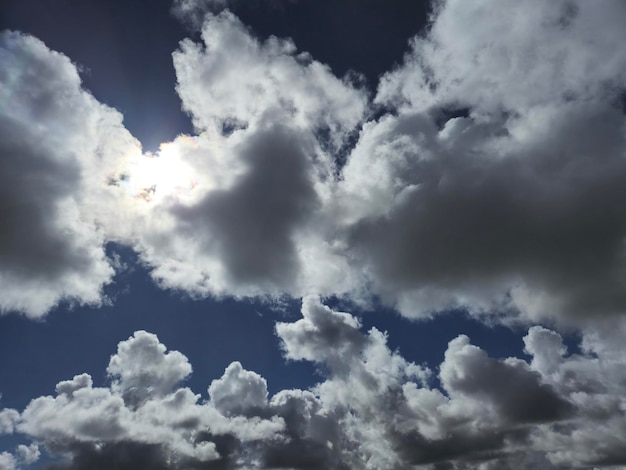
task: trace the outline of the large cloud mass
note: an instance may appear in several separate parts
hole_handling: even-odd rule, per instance
[[[99,193],[105,179],[100,172],[135,144],[129,133],[123,128],[119,113],[99,103],[81,87],[77,69],[66,56],[50,51],[40,40],[14,32],[5,32],[0,35],[0,136],[0,218],[2,222],[0,233],[0,311],[20,310],[33,317],[41,316],[62,300],[92,304],[101,303],[101,287],[109,281],[114,271],[104,253],[104,235],[92,213],[84,209],[91,192]]]
[[[626,166],[625,118],[622,103],[626,82],[626,63],[624,52],[626,8],[619,0],[589,4],[585,2],[484,1],[478,2],[449,1],[437,3],[430,32],[423,38],[415,38],[403,65],[383,77],[375,101],[398,109],[398,114],[367,123],[343,173],[343,188],[352,220],[348,228],[348,249],[356,263],[364,263],[378,291],[410,317],[456,306],[473,306],[475,311],[511,311],[533,318],[549,315],[594,315],[622,313],[625,306],[623,247],[626,217],[622,205]]]
[[[38,458],[39,448],[64,457],[54,468],[80,469],[95,468],[327,468],[331,469],[468,468],[545,468],[625,465],[624,347],[604,349],[603,345],[623,336],[623,322],[605,330],[585,330],[581,344],[582,354],[569,354],[557,332],[533,326],[523,340],[531,362],[518,358],[494,359],[463,335],[451,340],[437,373],[410,362],[387,346],[386,335],[374,328],[364,333],[356,317],[327,308],[315,297],[306,297],[302,306],[302,318],[292,323],[278,323],[275,328],[287,359],[312,361],[321,367],[326,377],[310,390],[283,390],[269,397],[266,380],[235,361],[227,367],[222,377],[212,381],[205,401],[180,383],[192,372],[186,357],[177,351],[167,351],[154,335],[141,331],[120,343],[108,366],[109,386],[95,388],[89,375],[83,374],[57,384],[56,395],[36,398],[20,413],[14,410],[0,410],[4,433],[15,431],[35,441],[30,447],[21,446],[15,454],[4,453],[1,458],[16,465]]]
[[[404,63],[382,77],[373,104],[364,90],[295,48],[293,42],[273,37],[260,41],[230,12],[204,16],[200,43],[185,39],[173,56],[179,95],[197,130],[196,136],[181,136],[154,155],[142,155],[116,114],[82,90],[76,69],[64,56],[50,51],[35,38],[5,32],[2,42],[5,111],[1,123],[5,159],[0,196],[6,226],[0,248],[2,308],[39,316],[63,299],[85,303],[101,302],[101,289],[114,272],[102,249],[107,240],[136,248],[160,285],[200,296],[348,295],[363,302],[376,297],[412,318],[455,307],[527,321],[557,318],[584,324],[587,319],[622,314],[625,304],[623,242],[626,226],[623,204],[626,177],[624,99],[626,76],[624,50],[626,9],[620,1],[603,1],[593,7],[584,2],[437,2],[428,31],[413,39]]]
[[[40,317],[61,302],[99,305],[117,264],[105,254],[108,241],[133,247],[158,284],[197,296],[303,296],[301,319],[275,325],[286,360],[313,362],[324,378],[309,390],[283,390],[270,396],[266,379],[235,361],[209,383],[205,399],[183,385],[193,370],[184,354],[166,349],[156,336],[141,330],[120,343],[107,368],[108,382],[99,388],[86,373],[58,383],[55,395],[36,398],[23,410],[0,409],[0,434],[21,434],[33,442],[0,454],[1,469],[14,469],[36,462],[42,449],[61,458],[52,469],[144,468],[513,469],[626,466],[624,311],[626,304],[626,119],[626,5],[621,1],[447,0],[434,3],[430,28],[412,40],[404,62],[383,76],[373,99],[350,77],[341,79],[285,38],[257,39],[231,12],[204,15],[199,41],[183,40],[173,55],[178,94],[197,134],[179,138],[146,155],[122,124],[121,116],[82,89],[77,66],[33,37],[8,31],[0,35],[0,310]],[[458,306],[489,320],[568,323],[580,329],[580,353],[570,354],[558,332],[532,325],[523,340],[527,358],[494,358],[464,335],[451,339],[438,369],[412,363],[387,345],[387,335],[375,328],[364,332],[356,316],[332,310],[311,294],[346,296],[359,302],[380,301],[415,319]],[[178,7],[217,6],[226,2],[180,2]]]

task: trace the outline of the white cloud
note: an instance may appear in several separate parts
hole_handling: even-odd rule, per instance
[[[594,5],[578,0],[560,0],[542,3],[533,0],[511,1],[482,0],[470,3],[459,0],[436,1],[433,24],[425,38],[415,38],[404,66],[387,74],[382,80],[377,101],[389,102],[423,110],[434,105],[466,105],[483,112],[523,112],[529,108],[572,101],[604,98],[623,88],[626,78],[625,53],[621,47],[626,35],[622,27],[626,14],[624,4],[618,0],[604,0]]]
[[[22,468],[26,468],[40,459],[40,452],[39,448],[35,443],[28,446],[21,444],[16,447],[14,454],[7,452],[0,452],[0,470],[18,470]]]
[[[626,301],[623,279],[624,183],[626,176],[626,121],[618,104],[626,85],[622,54],[624,6],[607,0],[592,9],[583,2],[449,2],[437,3],[431,28],[413,42],[404,64],[382,78],[375,101],[394,110],[366,123],[370,105],[366,91],[333,75],[328,67],[297,51],[293,42],[273,37],[261,42],[231,12],[205,15],[200,42],[184,40],[173,56],[181,102],[196,124],[197,136],[181,136],[153,156],[145,155],[121,124],[120,116],[83,91],[74,65],[33,38],[7,32],[3,52],[14,64],[2,77],[16,113],[1,117],[14,164],[2,174],[2,200],[11,228],[3,231],[2,308],[40,316],[62,300],[97,304],[114,271],[102,248],[110,240],[135,247],[161,287],[181,290],[195,296],[274,297],[335,294],[366,302],[374,296],[413,319],[458,306],[505,321],[556,319],[584,325],[586,317],[622,314]],[[12,75],[29,67],[51,67],[51,80],[40,83],[41,72],[19,81]],[[358,128],[361,133],[352,151],[350,142]],[[343,167],[336,157],[348,151]]]
[[[16,467],[16,461],[14,456],[8,452],[3,452],[1,453],[0,454],[0,469],[3,470],[14,470]]]
[[[268,397],[267,384],[264,378],[254,372],[245,370],[239,362],[232,362],[225,370],[223,377],[212,382],[208,389],[210,398],[216,409],[225,415],[234,414],[244,415],[250,412],[254,413],[257,410],[264,408],[267,404]]]
[[[125,402],[135,405],[153,397],[162,397],[172,392],[175,386],[191,374],[192,369],[185,356],[176,351],[166,352],[165,346],[160,343],[155,335],[142,331],[136,331],[133,336],[126,341],[119,343],[117,354],[111,357],[107,372],[110,376],[115,377],[111,388],[124,397]],[[57,388],[58,393],[64,391]]]
[[[202,44],[185,39],[173,56],[178,80],[177,89],[185,108],[191,115],[197,128],[208,129],[233,126],[240,127],[257,123],[261,120],[284,121],[297,128],[309,130],[328,127],[334,139],[338,139],[342,132],[350,131],[361,121],[367,102],[365,93],[333,75],[328,67],[314,60],[307,53],[298,53],[292,41],[272,37],[261,43],[232,13],[226,12],[216,16],[208,15],[202,29]]]
[[[346,81],[337,79],[327,67],[296,51],[292,42],[275,38],[260,42],[231,14],[226,12],[216,16],[208,15],[202,30],[202,44],[185,40],[173,56],[178,79],[177,90],[198,131],[196,138],[181,137],[168,146],[193,170],[194,186],[184,197],[164,198],[143,215],[132,234],[125,235],[154,269],[153,276],[165,287],[185,290],[196,295],[277,296],[285,293],[297,296],[311,292],[333,292],[350,290],[353,276],[327,235],[334,230],[332,216],[325,209],[332,194],[336,170],[332,152],[343,144],[343,140],[362,120],[367,108],[367,95]]]
[[[207,462],[217,462],[221,457],[217,445],[205,436],[229,436],[233,439],[252,443],[265,439],[272,440],[284,427],[283,420],[276,416],[246,418],[241,416],[225,417],[209,402],[199,404],[199,396],[178,384],[192,371],[184,355],[176,351],[167,351],[154,335],[139,330],[129,339],[121,342],[107,369],[112,379],[110,387],[94,388],[88,374],[77,375],[73,380],[61,382],[57,385],[57,395],[40,397],[32,401],[21,414],[17,430],[44,444],[49,452],[68,455],[68,468],[85,468],[95,464],[144,465],[154,468],[175,468]],[[20,449],[25,461],[35,453]]]
[[[626,68],[621,45],[626,39],[623,26],[626,10],[620,1],[606,1],[592,6],[584,2],[445,1],[437,3],[430,31],[415,40],[404,65],[382,78],[376,101],[397,108],[398,115],[387,115],[364,125],[358,142],[344,169],[339,193],[346,225],[346,253],[356,269],[361,269],[371,289],[411,318],[451,308],[466,307],[477,313],[505,313],[525,319],[559,318],[579,323],[583,317],[622,314],[626,305],[623,278],[624,212],[620,203],[626,178],[626,120],[620,102],[626,87]]]
[[[17,458],[19,462],[25,465],[31,464],[35,462],[39,459],[41,454],[39,449],[36,444],[32,444],[28,446],[24,445],[18,445],[16,452]]]
[[[166,350],[154,335],[142,331],[121,342],[109,368],[111,385],[96,389],[86,373],[57,384],[57,395],[35,398],[18,417],[13,409],[1,413],[16,423],[16,430],[44,446],[48,453],[65,455],[68,463],[59,468],[95,468],[99,466],[182,468],[197,465],[212,468],[352,468],[395,469],[414,465],[418,468],[527,468],[537,465],[543,468],[625,465],[624,442],[626,415],[623,344],[618,351],[603,351],[592,345],[623,335],[624,321],[602,329],[591,327],[582,331],[582,354],[568,354],[558,333],[541,327],[532,327],[524,340],[531,361],[518,358],[494,359],[463,335],[451,340],[438,371],[439,386],[435,386],[431,370],[407,361],[399,352],[388,349],[386,335],[375,329],[363,333],[355,316],[327,308],[315,297],[306,298],[302,305],[303,318],[292,323],[278,323],[275,328],[288,360],[309,360],[320,366],[325,378],[310,390],[282,390],[269,398],[265,379],[234,361],[221,377],[211,382],[207,401],[179,384],[191,371],[186,359],[180,352]],[[24,447],[2,457],[8,462],[23,463],[38,458],[38,446]],[[141,390],[141,400],[128,393],[130,389]]]
[[[0,312],[20,311],[32,317],[39,317],[63,300],[81,304],[100,304],[102,300],[102,287],[111,280],[113,270],[104,252],[104,235],[92,212],[85,210],[84,203],[91,191],[101,194],[99,186],[105,186],[104,167],[124,149],[136,145],[122,125],[119,113],[99,103],[81,87],[79,76],[75,66],[64,55],[51,51],[40,41],[30,36],[12,32],[3,32],[0,37],[0,56],[4,65],[0,74],[0,100],[3,104],[0,110],[0,152],[4,161],[0,170],[0,215],[4,223],[0,235]]]
[[[354,316],[327,308],[312,296],[302,303],[303,318],[292,323],[277,323],[276,330],[288,360],[306,360],[316,363],[325,377],[311,390],[282,390],[269,398],[266,379],[235,362],[227,367],[222,377],[212,381],[207,401],[180,385],[191,369],[184,355],[169,351],[152,335],[141,331],[121,343],[110,364],[116,364],[108,387],[96,388],[86,373],[57,384],[57,395],[35,398],[16,418],[13,410],[2,412],[15,422],[17,430],[51,453],[64,455],[67,463],[58,468],[84,469],[106,465],[127,468],[188,468],[195,465],[211,468],[369,468],[373,469],[420,468],[545,468],[626,465],[625,445],[626,413],[623,345],[616,351],[603,351],[592,345],[623,335],[624,321],[602,329],[593,326],[582,331],[582,354],[568,354],[558,333],[541,327],[532,327],[523,341],[532,360],[517,358],[494,359],[463,335],[451,340],[439,369],[437,387],[430,370],[407,361],[398,351],[389,350],[386,335],[375,329],[363,332]],[[1,457],[14,466],[38,458],[38,446],[23,447]],[[142,400],[129,399],[129,388],[142,389]],[[138,371],[145,369],[145,376],[138,382]]]

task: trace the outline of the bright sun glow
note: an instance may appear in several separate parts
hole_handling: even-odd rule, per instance
[[[168,197],[180,197],[189,192],[196,184],[193,171],[189,165],[181,159],[175,143],[162,143],[158,152],[154,153],[139,153],[133,156],[123,175],[120,179],[120,183],[133,198],[142,200],[146,202],[159,202]]]

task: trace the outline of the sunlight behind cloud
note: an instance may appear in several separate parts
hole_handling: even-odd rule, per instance
[[[120,184],[133,198],[150,203],[158,203],[167,198],[184,198],[197,184],[193,169],[181,158],[176,143],[170,142],[161,144],[159,150],[154,153],[134,153],[129,158],[128,164],[119,180]]]

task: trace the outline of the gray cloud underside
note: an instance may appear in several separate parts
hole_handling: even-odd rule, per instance
[[[191,367],[183,354],[167,350],[154,335],[141,331],[120,343],[107,368],[109,385],[95,388],[89,375],[83,374],[57,384],[56,395],[36,398],[22,411],[0,410],[1,432],[17,432],[33,440],[33,446],[20,449],[22,459],[38,457],[40,448],[64,458],[51,469],[143,468],[167,469],[190,468],[286,468],[373,469],[432,468],[479,469],[580,468],[625,465],[624,348],[606,350],[602,348],[623,335],[624,323],[616,325],[609,331],[587,330],[582,337],[582,354],[568,354],[557,332],[533,326],[523,340],[531,362],[517,358],[495,359],[462,335],[450,341],[436,381],[431,370],[408,361],[387,346],[385,335],[376,329],[362,332],[358,318],[329,309],[314,296],[303,299],[302,318],[294,322],[275,325],[286,359],[311,361],[327,371],[326,378],[310,390],[283,390],[269,397],[265,379],[234,361],[221,378],[211,381],[206,401],[181,384],[191,373]],[[4,457],[13,459],[14,469],[20,466],[16,458],[7,452]]]
[[[173,55],[182,105],[194,122],[198,135],[179,137],[168,147],[194,174],[194,187],[184,197],[176,192],[161,194],[163,185],[154,185],[157,201],[131,200],[120,184],[132,177],[127,159],[138,145],[122,126],[119,114],[97,102],[82,88],[75,65],[34,38],[14,33],[4,33],[0,49],[7,64],[0,77],[7,105],[0,115],[4,164],[0,174],[0,211],[5,222],[0,238],[1,309],[39,317],[62,301],[95,304],[103,301],[102,288],[115,272],[115,261],[105,258],[103,246],[110,240],[135,248],[160,285],[200,296],[344,295],[365,303],[375,296],[410,318],[461,306],[478,315],[493,313],[506,321],[555,319],[579,324],[622,313],[626,302],[624,251],[625,126],[623,104],[626,81],[624,4],[606,0],[594,7],[576,1],[467,3],[452,0],[435,4],[430,30],[413,40],[403,63],[382,77],[375,99],[348,79],[335,78],[330,69],[282,38],[258,39],[230,12],[205,15],[200,42],[185,40]],[[380,104],[393,112],[368,119]],[[344,165],[335,157],[348,149]],[[347,143],[356,134],[358,138],[352,149]]]

